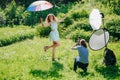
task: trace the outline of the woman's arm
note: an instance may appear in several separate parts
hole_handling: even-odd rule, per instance
[[[63,18],[57,21],[60,22],[64,22],[64,21],[67,17],[69,15],[65,14],[64,18]]]
[[[78,47],[76,43],[71,49],[73,50],[77,50]]]
[[[61,20],[57,20],[57,22],[64,22],[64,19],[59,19]]]
[[[63,21],[67,18],[66,17],[61,19],[56,18],[57,22],[65,22]]]
[[[44,23],[42,18],[40,18],[40,21],[42,25],[42,27],[47,27],[51,25],[47,23]]]
[[[75,50],[77,50],[78,47],[76,46],[74,46],[70,49]]]

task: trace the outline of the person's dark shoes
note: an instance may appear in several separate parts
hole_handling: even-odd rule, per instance
[[[74,70],[75,72],[77,71],[75,70]]]
[[[48,46],[44,46],[44,51],[46,52],[48,48]]]
[[[54,58],[52,58],[52,61],[58,61]]]
[[[77,67],[76,59],[75,57],[73,69],[76,73]]]
[[[72,69],[76,72],[77,68]]]

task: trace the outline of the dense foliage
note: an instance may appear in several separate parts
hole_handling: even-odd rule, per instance
[[[2,12],[1,15],[6,15],[2,17],[0,17],[2,20],[0,24],[9,25],[15,25],[13,24],[17,25],[22,24],[29,25],[33,25],[39,22],[38,20],[40,19],[38,18],[42,16],[44,19],[48,13],[53,13],[57,15],[59,13],[64,13],[68,12],[68,9],[70,9],[70,5],[67,5],[71,2],[74,2],[73,5],[74,5],[75,1],[81,1],[83,0],[68,0],[70,1],[62,0],[47,0],[50,2],[54,5],[55,5],[54,8],[46,11],[40,12],[36,12],[34,13],[26,11],[27,7],[34,1],[36,0],[30,0],[26,2],[25,0],[9,0],[5,1],[0,1],[2,3],[0,4]],[[113,13],[117,14],[118,16],[120,13],[120,5],[119,7],[120,2],[119,0],[117,1],[112,1],[102,0],[104,1],[99,1],[97,2],[101,2],[98,4],[101,4],[102,2],[102,4],[107,6],[108,3],[108,7],[110,7],[112,9]],[[79,13],[79,11],[77,11],[71,15],[75,17],[82,17],[82,13]],[[95,2],[96,1],[92,0],[90,1],[86,1],[86,3],[84,4],[88,3],[95,4],[97,1]],[[84,13],[87,13],[85,12],[84,11],[83,9],[83,12]],[[83,15],[87,17],[89,16]],[[5,21],[5,23],[2,22]],[[85,2],[84,0],[83,1]],[[76,15],[77,14],[79,15]]]
[[[25,0],[9,0],[5,1],[1,1],[0,7],[1,5],[0,11],[1,9],[0,16],[0,27],[2,27],[7,26],[12,27],[15,25],[26,25],[34,27],[36,27],[34,26],[40,22],[40,18],[41,16],[44,20],[48,13],[54,13],[58,18],[62,18],[66,17],[64,21],[64,23],[61,23],[59,29],[61,36],[61,37],[66,38],[71,38],[75,40],[81,35],[79,32],[85,31],[83,32],[87,33],[91,33],[92,30],[90,26],[88,21],[90,12],[93,8],[98,8],[99,10],[105,14],[105,18],[104,22],[105,26],[109,31],[112,39],[115,40],[119,40],[120,38],[119,34],[120,35],[119,31],[120,29],[119,25],[120,27],[119,21],[120,23],[120,0],[84,0],[68,0],[70,1],[64,0],[47,0],[50,2],[54,5],[55,5],[53,8],[48,10],[36,12],[29,12],[26,10],[29,4],[36,0],[30,0],[26,2]],[[47,36],[47,32],[48,34],[50,29],[44,29],[39,28],[40,26],[37,29],[39,35],[42,36]],[[74,35],[70,35],[73,33],[77,33],[79,34]],[[82,38],[87,38],[85,37],[80,37]],[[69,32],[69,35],[66,33]],[[75,29],[79,29],[79,31],[77,30]],[[75,36],[78,35],[80,35],[79,36]]]
[[[24,6],[26,9],[29,5],[29,4],[37,0],[26,0],[28,1],[24,0],[0,0],[0,3],[1,1],[0,7],[4,8],[8,7],[6,6],[13,1],[16,1],[14,2],[18,5]],[[54,4],[58,4],[56,5],[63,3],[61,4],[66,4],[70,2],[74,2],[78,0],[46,0]]]
[[[114,36],[112,38],[113,40],[120,40],[120,17],[115,17],[115,18],[109,20],[109,22],[106,23],[106,27],[110,33],[110,35]],[[114,38],[114,39],[113,39]]]
[[[11,0],[13,1],[8,1],[8,3],[4,3],[4,1],[0,1],[2,2],[0,6],[1,6],[1,7],[0,11],[1,9],[2,11],[0,14],[2,15],[6,15],[2,17],[1,15],[0,18],[0,25],[10,26],[23,24],[26,25],[30,25],[28,26],[33,25],[34,25],[39,22],[39,18],[41,17],[45,18],[46,17],[48,13],[53,13],[57,15],[58,13],[63,12],[61,13],[65,13],[69,10],[67,9],[72,5],[68,5],[71,3],[69,3],[66,7],[65,4],[56,4],[54,3],[56,2],[51,0],[50,2],[56,5],[56,7],[55,5],[52,9],[44,11],[36,12],[29,12],[28,13],[27,8],[30,4],[31,3],[36,0],[31,0],[27,1],[27,2],[26,4],[25,0],[21,1],[17,1]],[[57,0],[55,1],[57,2],[59,1]],[[5,23],[2,22],[6,21],[5,22]],[[61,3],[60,0],[59,2]],[[5,8],[2,8],[3,7]]]

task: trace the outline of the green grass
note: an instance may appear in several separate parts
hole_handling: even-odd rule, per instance
[[[1,39],[5,38],[3,39],[8,38],[12,36],[15,36],[17,34],[21,34],[26,33],[32,31],[33,31],[35,30],[29,27],[23,26],[19,25],[21,26],[14,27],[16,28],[6,27],[0,28],[0,39]]]
[[[27,39],[32,39],[35,35],[35,29],[28,27],[22,26],[18,26],[14,28],[7,27],[1,28],[0,29],[0,47],[9,45],[13,43]]]
[[[117,59],[117,66],[115,67],[111,67],[107,68],[102,64],[103,56],[103,49],[98,51],[93,51],[89,49],[90,54],[89,59],[90,63],[88,69],[88,73],[83,73],[81,69],[78,69],[76,74],[72,69],[73,67],[74,58],[78,55],[76,51],[71,50],[71,46],[74,45],[74,42],[70,40],[61,39],[61,46],[57,48],[56,55],[56,56],[58,59],[58,61],[56,62],[52,62],[51,59],[51,49],[50,49],[46,52],[44,52],[43,47],[46,45],[51,45],[51,44],[48,38],[40,38],[36,37],[32,40],[29,39],[21,42],[19,42],[5,47],[1,47],[0,50],[0,80],[114,80],[112,79],[119,80],[120,78],[120,50],[119,52],[120,47],[119,42],[112,43],[112,42],[108,44],[108,47],[114,51],[116,55]]]

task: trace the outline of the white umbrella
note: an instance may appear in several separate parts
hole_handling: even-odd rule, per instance
[[[102,24],[102,16],[99,11],[98,9],[93,9],[91,13],[90,14],[89,18],[89,22],[93,30],[98,30]]]

